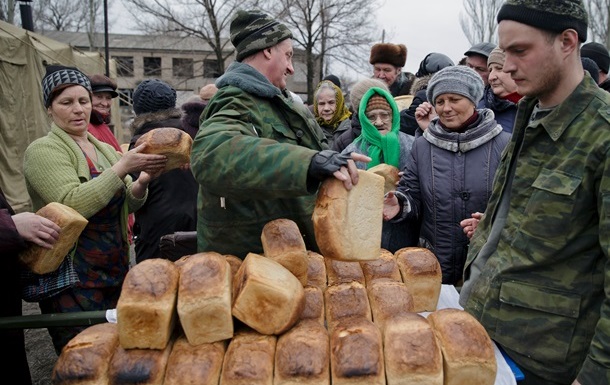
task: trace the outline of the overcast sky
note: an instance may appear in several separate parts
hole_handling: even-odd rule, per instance
[[[404,70],[415,73],[421,61],[429,52],[440,52],[446,54],[456,63],[463,57],[463,53],[470,47],[469,43],[460,26],[459,18],[463,8],[462,0],[381,0],[384,4],[377,10],[377,20],[379,27],[385,29],[385,42],[406,44],[408,52],[407,60]],[[111,9],[111,17],[114,21],[111,26],[111,32],[120,33],[132,33],[125,27],[130,25],[129,15],[126,20],[117,15],[128,15],[120,0],[115,0]],[[381,30],[377,39],[381,42]],[[359,74],[367,77],[371,74]]]

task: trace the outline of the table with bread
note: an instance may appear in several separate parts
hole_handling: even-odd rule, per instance
[[[70,341],[61,352],[52,374],[52,384],[176,384],[267,385],[326,384],[440,384],[450,385],[473,384],[516,384],[514,377],[484,329],[473,317],[459,308],[455,288],[441,284],[441,271],[436,257],[429,250],[415,247],[402,249],[393,254],[380,248],[384,186],[384,177],[361,170],[360,182],[349,192],[333,180],[325,181],[319,191],[313,218],[320,253],[306,249],[298,227],[290,220],[278,219],[267,224],[261,235],[263,254],[250,253],[242,260],[213,252],[203,252],[185,256],[174,262],[161,259],[144,260],[128,272],[116,310],[116,321],[90,326]]]

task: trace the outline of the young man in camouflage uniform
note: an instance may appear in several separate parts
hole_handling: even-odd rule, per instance
[[[525,372],[526,378],[521,384],[567,384],[600,385],[610,383],[610,266],[609,262],[610,234],[610,95],[598,87],[590,76],[585,74],[580,60],[579,45],[586,40],[588,19],[582,0],[507,0],[497,15],[500,47],[507,53],[503,71],[509,72],[518,85],[518,92],[526,97],[520,102],[513,133],[496,174],[495,187],[485,213],[472,238],[465,270],[465,282],[460,294],[460,303],[482,323],[491,336]],[[465,232],[472,231],[475,219],[463,222]]]
[[[209,103],[201,119],[201,125],[192,147],[191,168],[199,184],[197,236],[198,240],[198,251],[212,251],[244,258],[248,252],[262,253],[261,235],[263,226],[272,219],[285,218],[295,221],[302,232],[307,248],[317,251],[311,218],[317,189],[321,180],[336,176],[349,190],[357,181],[357,170],[351,157],[328,150],[324,134],[302,103],[295,102],[286,88],[286,77],[294,73],[292,62],[292,35],[286,26],[262,13],[238,11],[230,26],[231,40],[236,50],[236,60],[216,82],[218,90]],[[354,154],[353,159],[360,160],[361,156]]]

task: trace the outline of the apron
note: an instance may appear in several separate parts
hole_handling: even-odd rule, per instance
[[[74,268],[78,276],[80,282],[74,286],[50,298],[40,301],[41,314],[63,313],[112,309],[116,307],[123,281],[129,268],[129,259],[127,243],[123,238],[123,233],[121,223],[123,204],[125,200],[125,188],[120,188],[106,206],[88,219],[88,223],[79,238],[73,261]],[[57,327],[48,329],[53,341],[56,352],[60,353],[64,345],[86,327]],[[100,174],[89,157],[85,154],[92,179]]]

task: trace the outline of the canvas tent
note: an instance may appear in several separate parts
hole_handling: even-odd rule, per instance
[[[57,64],[76,67],[88,74],[106,72],[104,59],[99,52],[82,52],[68,45],[50,39],[46,37],[20,28],[0,20],[0,186],[14,209],[19,212],[32,209],[22,170],[24,151],[32,141],[47,134],[50,126],[50,122],[43,104],[41,81],[44,74],[46,65]],[[114,107],[112,112],[120,110]]]

